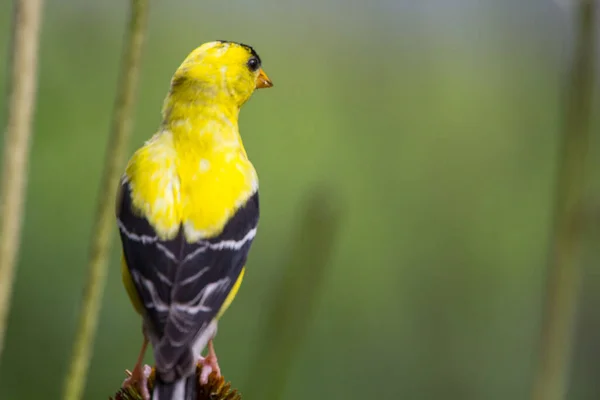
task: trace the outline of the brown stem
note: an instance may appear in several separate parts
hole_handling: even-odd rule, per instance
[[[20,243],[25,196],[27,181],[31,129],[36,97],[39,37],[42,16],[43,0],[16,0],[13,18],[13,32],[11,48],[9,57],[10,69],[8,97],[8,117],[4,148],[4,160],[0,201],[1,207],[0,214],[2,218],[0,229],[0,358],[2,353],[12,293],[12,289]]]
[[[581,275],[579,259],[582,231],[581,217],[583,210],[585,160],[589,141],[589,126],[591,119],[592,91],[595,86],[594,80],[596,37],[594,20],[597,4],[595,0],[580,0],[578,4],[576,25],[579,29],[573,61],[570,72],[558,176],[551,258],[548,273],[539,359],[532,394],[532,400],[559,400],[565,398],[568,387],[568,373],[572,350],[572,341]]]
[[[319,189],[312,192],[306,202],[299,226],[292,239],[292,250],[284,267],[282,278],[272,296],[269,309],[265,310],[267,314],[267,320],[253,359],[253,364],[245,392],[250,398],[276,400],[282,398],[289,371],[303,338],[309,329],[313,311],[338,237],[342,211],[340,206],[329,189]],[[264,376],[269,377],[269,383],[265,385]]]
[[[132,118],[138,83],[139,73],[148,17],[149,0],[132,0],[128,32],[123,57],[121,77],[113,117],[112,131],[110,136],[106,153],[105,167],[99,193],[100,199],[97,210],[90,250],[87,281],[80,313],[76,339],[74,344],[70,368],[65,380],[63,400],[77,400],[82,397],[97,327],[99,314],[105,283],[110,245],[114,227],[114,201],[132,125]]]

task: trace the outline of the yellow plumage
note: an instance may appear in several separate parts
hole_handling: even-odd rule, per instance
[[[141,211],[155,228],[160,238],[171,238],[177,233],[180,223],[185,223],[187,239],[193,241],[218,234],[235,209],[255,191],[258,184],[256,172],[248,158],[239,134],[238,121],[239,109],[254,90],[253,86],[233,84],[241,81],[232,77],[245,74],[243,58],[247,58],[247,51],[229,51],[229,65],[217,69],[214,55],[204,56],[208,43],[190,54],[179,68],[172,79],[173,87],[163,106],[164,120],[160,131],[133,155],[125,171],[132,187],[132,198],[134,206]],[[208,87],[221,89],[202,91],[188,83],[191,77],[201,77]],[[224,62],[219,60],[218,66]],[[187,80],[181,82],[183,76]]]
[[[234,299],[243,279],[246,266],[235,264],[245,259],[250,244],[255,235],[258,216],[258,181],[257,174],[245,151],[239,132],[238,117],[241,106],[248,100],[255,89],[272,85],[260,67],[260,57],[248,46],[230,42],[210,42],[201,46],[188,55],[173,76],[170,90],[163,104],[163,121],[157,133],[134,153],[127,165],[122,184],[123,202],[127,207],[117,213],[124,249],[122,268],[123,284],[136,311],[152,322],[150,326],[161,325],[158,331],[148,333],[155,349],[158,370],[161,356],[181,357],[179,347],[182,339],[169,341],[169,321],[176,322],[172,313],[183,312],[186,317],[201,321],[209,314],[214,321],[219,319]],[[181,292],[191,278],[198,279],[211,273],[216,275],[195,288],[199,293],[187,292],[189,304],[170,298]],[[184,337],[194,338],[193,331],[181,330]],[[172,272],[182,268],[196,268],[190,272]],[[198,338],[209,327],[201,325]],[[164,376],[170,376],[171,370],[162,370]],[[177,308],[174,312],[169,304],[173,301]],[[195,320],[190,320],[181,326],[189,326]],[[191,277],[183,279],[181,273],[186,273]],[[185,342],[191,348],[198,344]],[[227,290],[225,298],[219,290]],[[219,307],[212,311],[212,302]],[[156,273],[151,269],[156,262]],[[204,299],[210,295],[212,300]]]
[[[135,286],[127,265],[126,260],[122,256],[121,267],[121,271],[123,284],[125,288],[127,294],[135,310],[138,314],[142,315],[144,311],[144,307],[141,300],[138,295],[137,290]]]
[[[241,271],[241,272],[238,278],[233,286],[215,318],[218,320],[223,315],[230,305],[234,299],[242,283],[245,272],[245,266]]]

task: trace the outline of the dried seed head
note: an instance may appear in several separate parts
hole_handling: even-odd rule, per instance
[[[223,377],[217,378],[215,372],[210,374],[207,384],[203,385],[200,384],[200,378],[201,368],[199,365],[196,370],[197,382],[197,391],[198,395],[197,400],[241,400],[241,394],[236,390],[232,390],[230,382],[225,382]],[[137,389],[133,384],[125,389],[121,389],[109,400],[143,400]],[[155,369],[153,368],[148,380],[148,388],[150,393],[152,393],[155,377]]]

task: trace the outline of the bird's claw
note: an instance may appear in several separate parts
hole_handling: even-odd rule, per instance
[[[208,356],[203,358],[201,357],[199,361],[199,365],[201,365],[200,383],[203,385],[207,384],[209,376],[212,372],[216,372],[217,378],[221,377],[221,373],[217,358],[214,354],[209,354]]]
[[[127,375],[130,375],[123,382],[122,387],[123,389],[133,385],[137,388],[143,400],[150,400],[150,394],[148,388],[148,380],[152,370],[152,367],[148,365],[144,365],[144,366],[140,368],[136,367],[133,372],[126,370]]]

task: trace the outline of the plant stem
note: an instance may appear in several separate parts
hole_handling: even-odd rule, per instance
[[[319,189],[312,192],[305,204],[300,225],[292,238],[293,247],[287,262],[284,266],[284,274],[271,299],[267,319],[253,362],[261,364],[252,366],[246,391],[248,398],[274,400],[282,398],[289,371],[297,351],[309,327],[313,309],[338,236],[341,214],[340,205],[332,199],[332,192]],[[267,384],[264,377],[268,377]]]
[[[0,205],[1,224],[0,229],[0,358],[1,358],[7,326],[12,293],[12,289],[20,244],[27,180],[31,130],[36,98],[39,37],[43,8],[43,0],[16,0],[13,18],[13,31],[11,49],[8,57],[10,65],[7,124],[4,148],[4,159]]]
[[[105,283],[110,246],[113,235],[114,223],[114,202],[132,126],[132,118],[137,90],[143,45],[145,38],[149,10],[149,0],[132,0],[126,45],[124,49],[121,74],[113,116],[112,129],[106,152],[105,167],[99,193],[100,199],[97,210],[91,243],[88,268],[88,275],[79,320],[77,334],[74,344],[70,368],[65,380],[63,400],[77,400],[82,397],[94,342]]]
[[[581,277],[579,258],[583,225],[582,220],[585,181],[584,176],[586,154],[588,150],[589,132],[595,69],[595,27],[594,20],[596,0],[579,0],[577,7],[577,19],[575,23],[579,31],[570,73],[564,120],[564,126],[558,174],[553,237],[545,300],[540,352],[532,394],[532,400],[559,400],[565,398],[568,388],[568,373],[571,360],[573,335]]]

